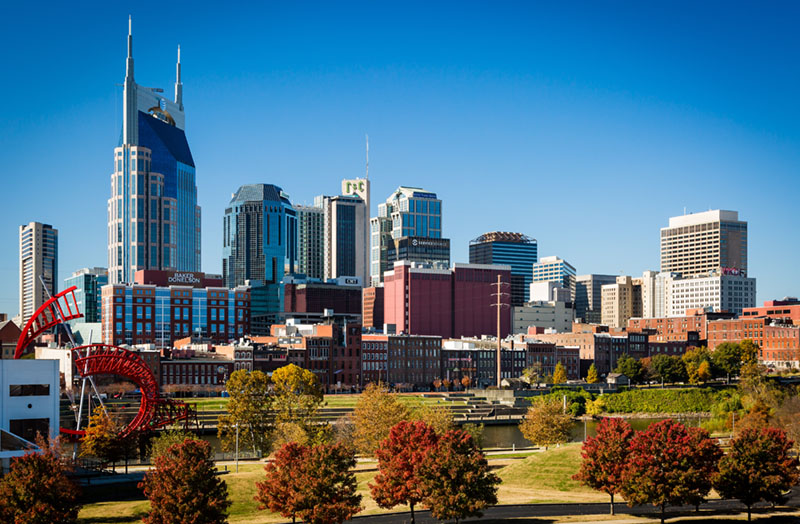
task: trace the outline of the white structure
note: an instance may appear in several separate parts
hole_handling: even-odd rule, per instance
[[[57,293],[58,245],[58,231],[50,225],[37,222],[30,222],[29,224],[19,226],[19,304],[20,326],[24,327],[28,320],[42,304],[48,300],[47,290],[52,294]],[[47,287],[46,291],[42,284],[42,279]]]
[[[552,301],[571,302],[571,293],[570,289],[563,287],[558,281],[541,281],[539,282],[532,282],[529,286],[529,290],[530,302],[547,302]]]
[[[366,174],[366,178],[346,179],[342,181],[342,190],[341,194],[346,196],[351,195],[357,195],[364,201],[366,208],[366,225],[364,229],[364,243],[365,247],[364,260],[366,271],[364,282],[369,282],[369,276],[371,245],[370,216],[371,216],[370,183],[368,176],[368,168],[369,162],[368,155],[369,149],[367,140]]]
[[[512,316],[512,334],[526,334],[529,326],[533,326],[553,330],[560,333],[571,332],[574,319],[574,309],[572,303],[568,301],[560,300],[556,301],[532,301],[523,306],[513,307]],[[568,295],[569,290],[559,288]]]
[[[369,277],[369,267],[368,263],[369,249],[369,220],[367,207],[365,202],[358,194],[346,196],[319,196],[315,198],[315,206],[322,208],[324,224],[323,239],[324,251],[323,258],[324,280],[346,276],[356,276],[361,278],[364,283]]]
[[[34,442],[37,432],[52,438],[57,436],[59,428],[59,366],[56,360],[48,360],[0,360],[0,432],[9,433],[28,442]],[[19,445],[19,441],[3,433],[0,448],[0,458],[3,464],[3,469],[7,469],[9,459],[24,454],[26,450]],[[7,446],[6,438],[13,441],[11,446]]]
[[[714,311],[730,311],[740,316],[743,308],[755,307],[756,301],[756,279],[742,276],[716,274],[712,276],[685,279],[677,278],[665,278],[665,309],[668,317],[678,317],[685,316],[687,309],[709,308]]]

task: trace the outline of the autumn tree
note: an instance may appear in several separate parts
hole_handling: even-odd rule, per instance
[[[392,428],[387,438],[383,441],[376,451],[379,472],[370,486],[372,497],[380,507],[388,509],[401,504],[406,504],[410,506],[412,524],[415,522],[414,507],[424,499],[425,495],[419,473],[428,453],[436,447],[438,439],[437,432],[422,420],[411,422],[402,421]]]
[[[639,384],[645,381],[647,377],[647,372],[642,362],[633,358],[625,354],[618,359],[614,372],[624,375],[634,384]]]
[[[468,376],[463,376],[460,381],[463,388],[465,389],[469,388],[472,382],[470,377]]]
[[[738,375],[741,368],[743,355],[742,350],[739,344],[732,342],[725,342],[716,346],[712,354],[713,358],[713,362],[716,367],[726,374],[726,382],[729,383],[731,375]]]
[[[409,419],[411,415],[408,408],[398,400],[396,396],[388,393],[383,383],[371,383],[363,391],[354,409],[353,414],[354,431],[353,436],[355,446],[358,452],[371,457],[379,445],[389,434],[391,428],[401,421]]]
[[[587,438],[582,447],[582,459],[581,470],[572,478],[593,489],[605,492],[610,495],[610,514],[614,516],[614,495],[621,491],[623,473],[627,464],[630,441],[635,434],[629,423],[622,418],[604,418],[597,427],[596,436]]]
[[[760,501],[779,503],[783,501],[784,494],[799,481],[798,460],[790,455],[792,443],[781,429],[767,428],[762,430],[750,429],[741,432],[731,443],[731,450],[719,461],[719,472],[714,481],[714,487],[721,497],[738,499],[747,506],[748,522],[751,518],[751,509],[753,504]]]
[[[221,440],[223,450],[228,451],[232,450],[234,446],[238,427],[239,443],[241,447],[252,449],[254,453],[258,452],[267,453],[270,449],[271,431],[274,419],[274,413],[272,409],[272,397],[269,390],[269,378],[261,371],[236,370],[231,374],[226,384],[230,398],[226,405],[226,413],[219,416],[218,423],[218,436]]]
[[[537,361],[531,365],[523,370],[522,374],[524,379],[526,379],[529,384],[537,384],[540,382],[544,375],[542,363]]]
[[[81,440],[81,457],[95,457],[105,463],[112,463],[112,469],[115,469],[115,463],[121,459],[125,459],[127,468],[127,459],[134,453],[137,446],[136,436],[119,437],[124,425],[119,414],[107,411],[103,406],[97,406],[89,419],[89,423]]]
[[[69,468],[63,464],[60,458],[59,445],[57,438],[48,444],[41,438],[36,442],[41,450],[28,452],[23,456],[12,459],[9,472],[0,478],[0,522],[19,524],[71,524],[76,522],[80,506],[78,502],[79,490],[76,484],[67,475]]]
[[[688,349],[685,354],[681,357],[690,383],[697,384],[707,381],[712,377],[712,366],[713,359],[711,351],[706,346],[702,346]]]
[[[672,420],[665,420],[649,426],[647,430],[636,434],[630,442],[628,464],[623,473],[621,492],[630,505],[652,504],[660,508],[661,522],[664,523],[664,512],[667,505],[697,504],[708,492],[711,486],[710,480],[719,454],[719,450],[704,430],[689,430],[683,425]]]
[[[557,444],[569,442],[572,422],[571,417],[563,412],[562,404],[556,400],[543,400],[537,399],[529,409],[524,419],[520,424],[520,429],[524,437],[534,445],[547,447]]]
[[[664,383],[671,383],[686,380],[686,372],[683,361],[677,356],[671,356],[663,354],[658,354],[650,358],[650,370],[654,378],[661,381],[663,386]]]
[[[274,399],[272,408],[276,413],[277,421],[283,423],[295,423],[307,430],[311,426],[313,419],[323,402],[323,392],[315,373],[292,364],[274,370],[272,377]]]
[[[596,367],[594,363],[592,363],[589,368],[587,373],[586,382],[589,384],[594,384],[600,381]]]
[[[257,492],[255,498],[261,510],[267,509],[295,522],[298,513],[303,507],[303,500],[301,495],[302,487],[299,483],[301,477],[298,473],[304,469],[304,461],[308,453],[308,447],[301,443],[290,442],[279,449],[275,454],[273,461],[265,466],[266,477],[264,481],[256,483]]]
[[[564,366],[561,362],[558,362],[555,367],[552,379],[553,384],[563,384],[567,382],[567,377],[566,370]]]
[[[350,447],[340,444],[322,444],[307,449],[302,465],[296,472],[298,476],[297,482],[301,486],[300,493],[301,503],[296,515],[308,524],[327,524],[340,523],[350,519],[361,510],[361,495],[357,494],[357,481],[353,469],[356,464],[355,452]]]
[[[455,519],[456,523],[466,517],[481,516],[484,509],[497,503],[497,489],[500,479],[489,471],[487,461],[470,434],[460,430],[452,430],[439,437],[436,447],[429,452],[419,471],[422,491],[426,494],[422,504],[430,509],[432,517],[441,520]]]
[[[143,481],[139,483],[139,488],[143,490],[151,505],[150,511],[143,519],[144,524],[219,524],[227,522],[227,512],[231,503],[228,497],[226,482],[217,477],[211,457],[211,449],[208,442],[188,439],[173,445],[155,459],[155,468],[146,473]]]

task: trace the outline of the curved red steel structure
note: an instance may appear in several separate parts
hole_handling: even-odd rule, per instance
[[[30,318],[23,329],[17,344],[14,359],[21,358],[24,348],[45,331],[60,323],[83,317],[78,308],[74,292],[78,287],[73,286],[54,295],[39,308]]]

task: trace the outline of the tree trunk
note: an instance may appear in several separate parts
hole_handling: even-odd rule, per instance
[[[661,520],[661,524],[664,524],[665,520],[665,507],[663,503],[661,505],[661,512],[660,516]]]
[[[748,522],[752,521],[751,520],[751,504],[748,504],[747,507],[748,518]]]
[[[410,504],[411,520],[411,524],[415,524],[414,504],[412,501]]]
[[[611,500],[610,505],[610,515],[615,515],[614,500],[614,493],[611,493],[610,496]]]

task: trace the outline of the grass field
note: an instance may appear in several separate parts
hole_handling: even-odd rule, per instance
[[[578,470],[580,446],[576,444],[553,449],[521,458],[514,455],[489,457],[490,466],[499,474],[503,482],[500,488],[499,497],[501,504],[540,502],[577,502],[606,501],[606,497],[580,486],[569,478]],[[257,504],[253,499],[256,490],[255,483],[263,478],[263,463],[241,464],[239,473],[228,473],[224,475],[232,502],[229,523],[236,524],[270,523],[285,521],[279,515],[257,510]],[[117,502],[89,504],[81,510],[79,524],[127,524],[141,521],[141,517],[148,509],[147,501],[121,501]],[[361,514],[372,514],[386,512],[377,506],[369,495],[368,484],[376,474],[374,461],[361,461],[356,471],[356,475],[364,509]],[[405,507],[396,507],[396,511],[404,511]]]
[[[198,411],[217,411],[224,410],[229,398],[221,397],[189,397],[177,399],[197,406]],[[360,394],[343,394],[341,395],[325,395],[323,408],[340,409],[353,409],[360,398]],[[446,402],[442,397],[432,397],[428,398],[424,397],[420,394],[398,394],[397,399],[408,405],[413,406],[421,404],[463,405],[465,401],[460,401]]]

